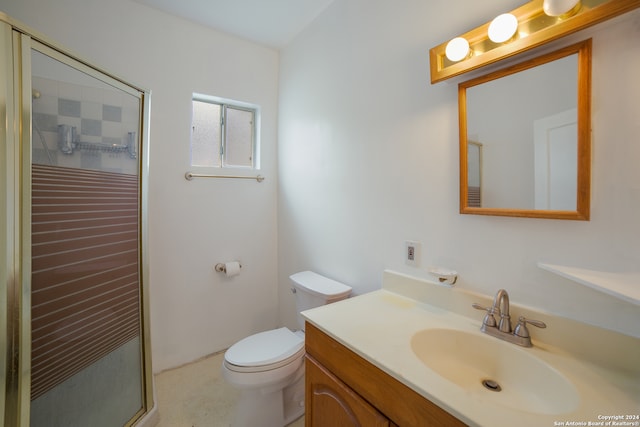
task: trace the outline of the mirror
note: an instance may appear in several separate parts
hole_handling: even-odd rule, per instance
[[[473,214],[584,220],[589,220],[591,143],[590,139],[591,39],[462,83],[459,87],[460,151],[460,213]]]

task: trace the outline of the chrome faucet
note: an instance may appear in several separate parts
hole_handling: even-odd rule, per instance
[[[498,328],[501,332],[510,333],[511,331],[511,324],[509,310],[509,297],[507,291],[501,288],[496,294],[494,298],[493,305],[494,308],[498,308],[500,318]]]
[[[526,323],[530,324],[540,328],[546,328],[546,324],[542,321],[527,319],[523,316],[519,316],[519,322],[512,332],[509,310],[509,297],[506,290],[500,288],[495,295],[492,306],[488,308],[475,303],[471,305],[476,309],[485,310],[487,313],[482,321],[481,331],[490,335],[521,346],[528,347],[532,346],[530,335]],[[501,318],[496,322],[495,314]]]

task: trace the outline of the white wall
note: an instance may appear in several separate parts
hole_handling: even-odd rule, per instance
[[[458,285],[492,295],[499,286],[507,288],[515,301],[632,333],[639,321],[637,309],[536,268],[537,260],[596,268],[623,268],[640,262],[640,171],[635,164],[640,156],[638,113],[640,108],[638,25],[638,18],[597,34],[594,43],[594,143],[592,221],[579,222],[458,215],[457,86],[451,83],[429,84],[428,49],[523,3],[515,0],[451,0],[425,1],[338,0],[282,54],[279,73],[279,53],[173,17],[128,0],[59,0],[55,2],[0,0],[0,9],[107,70],[153,91],[151,116],[150,243],[151,320],[154,370],[159,372],[224,348],[239,338],[278,324],[278,291],[281,323],[296,327],[288,275],[308,268],[354,286],[356,294],[380,288],[384,267],[423,277],[431,264],[454,268],[461,272]],[[190,95],[195,91],[262,105],[263,184],[247,181],[183,180],[188,163]],[[245,266],[241,275],[228,281],[212,271],[213,263],[239,257]],[[409,238],[423,243],[420,269],[403,265],[403,242]],[[280,126],[276,158],[276,126]]]
[[[152,90],[149,222],[151,324],[154,372],[186,363],[222,349],[248,334],[277,326],[276,197],[277,193],[276,144],[278,73],[279,56],[277,51],[219,33],[128,0],[59,0],[52,2],[33,0],[0,0],[0,10],[96,65],[133,83]],[[191,96],[194,91],[256,104],[262,107],[262,173],[267,179],[262,183],[239,180],[185,180],[184,175],[189,168],[189,144]],[[239,258],[243,264],[242,275],[227,280],[212,270],[215,263]]]
[[[457,286],[492,295],[502,286],[510,292],[512,301],[639,336],[640,309],[537,268],[537,261],[616,271],[640,266],[640,144],[640,80],[640,15],[638,11],[605,28],[593,29],[593,149],[592,217],[590,222],[459,215],[457,83],[429,84],[428,49],[520,5],[522,1],[506,0],[475,1],[465,0],[429,1],[338,0],[281,54],[279,129],[279,262],[281,318],[288,326],[296,325],[286,277],[297,270],[311,269],[353,286],[358,295],[381,287],[382,269],[389,268],[421,277],[429,277],[426,270],[433,265],[456,269],[460,276]],[[421,267],[417,268],[403,264],[404,240],[422,241]]]

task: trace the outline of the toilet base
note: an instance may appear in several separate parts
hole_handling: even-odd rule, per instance
[[[299,377],[288,387],[283,390],[284,418],[284,426],[294,421],[304,415],[305,409],[304,405],[305,403],[305,385],[304,368],[303,368]]]
[[[234,410],[231,427],[283,427],[301,417],[304,413],[304,364],[296,373],[290,385],[283,389],[275,390],[271,387],[263,389],[243,389]]]

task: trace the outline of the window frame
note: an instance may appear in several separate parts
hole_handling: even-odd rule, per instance
[[[190,153],[190,166],[195,169],[204,170],[260,170],[260,119],[261,113],[259,105],[193,92],[191,102],[192,110],[191,122],[190,151],[193,143],[193,105],[194,101],[220,105],[220,118],[221,122],[220,131],[220,150],[218,159],[220,166],[199,166],[193,164],[193,160]],[[226,162],[227,141],[226,130],[227,112],[227,108],[249,112],[253,113],[253,119],[251,147],[251,155],[252,161],[250,166],[236,165],[228,165]]]

